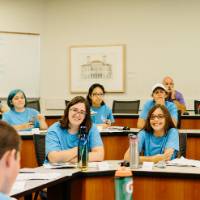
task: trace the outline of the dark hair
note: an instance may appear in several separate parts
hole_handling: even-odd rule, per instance
[[[14,107],[13,102],[12,104],[12,100],[16,94],[20,92],[21,93],[22,93],[25,99],[25,108],[27,105],[27,99],[25,93],[20,89],[14,89],[16,90],[12,90],[9,94],[7,100],[7,104],[10,108],[11,109],[15,108]]]
[[[98,83],[94,83],[94,84],[90,86],[87,96],[87,99],[91,107],[92,103],[91,96],[94,89],[98,87],[102,89],[103,93],[104,94],[105,94],[105,90],[103,86],[104,85],[102,85]],[[102,101],[101,105],[104,105],[105,103],[106,102]]]
[[[17,153],[18,151],[19,153],[21,141],[20,137],[15,129],[11,126],[5,122],[1,120],[0,121],[0,159],[2,158],[6,151],[7,151],[15,149]]]
[[[168,110],[164,105],[158,104],[156,105],[152,108],[151,109],[148,114],[147,119],[145,123],[145,125],[143,129],[144,130],[147,132],[152,133],[153,133],[153,128],[151,127],[150,120],[152,114],[156,109],[160,108],[162,111],[164,115],[165,119],[165,127],[164,125],[165,135],[169,129],[174,128],[175,128],[174,121],[173,123],[172,118]]]
[[[69,117],[69,111],[70,107],[71,107],[76,104],[81,103],[83,103],[85,105],[86,111],[85,119],[83,121],[80,126],[86,126],[86,133],[87,131],[87,134],[92,126],[91,118],[90,113],[90,107],[87,101],[84,97],[80,96],[77,96],[73,98],[67,105],[64,111],[64,115],[60,121],[61,127],[67,129],[71,128],[69,126],[69,120],[68,115]]]

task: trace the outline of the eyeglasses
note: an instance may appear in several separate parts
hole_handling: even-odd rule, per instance
[[[102,93],[93,93],[92,96],[96,96],[103,97],[105,95]]]
[[[69,109],[72,113],[73,111],[73,114],[79,114],[83,116],[86,116],[87,112],[86,114],[86,111],[81,110],[80,112],[77,108],[71,108]]]
[[[159,120],[164,118],[166,116],[162,114],[158,114],[160,115],[152,115],[150,116],[150,120],[155,120],[157,118]]]

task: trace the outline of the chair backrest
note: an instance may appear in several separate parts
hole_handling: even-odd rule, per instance
[[[40,112],[40,103],[39,99],[37,100],[31,100],[27,102],[27,107],[36,109],[36,110]]]
[[[176,111],[178,112],[178,117],[177,124],[177,128],[180,129],[181,127],[181,110]]]
[[[37,162],[38,164],[38,166],[42,166],[44,162],[45,158],[45,135],[47,134],[34,134],[33,137],[35,150]]]
[[[115,100],[113,101],[112,112],[115,113],[132,113],[137,114],[139,112],[140,100],[130,101],[119,101]]]
[[[186,157],[186,153],[187,143],[187,133],[179,133],[179,151],[177,157],[182,157],[180,156]]]
[[[195,114],[200,114],[200,100],[194,100],[194,110]]]

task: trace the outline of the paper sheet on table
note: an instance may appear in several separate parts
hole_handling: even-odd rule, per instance
[[[43,164],[44,168],[51,169],[68,168],[73,168],[77,167],[77,164],[69,163],[45,163]]]
[[[110,166],[108,162],[104,161],[100,162],[89,162],[88,165],[89,168],[98,168],[100,170],[109,170]]]
[[[19,173],[16,179],[17,181],[24,180],[47,180],[54,179],[60,176],[62,174],[58,173],[41,173],[35,172],[37,173]]]
[[[187,166],[200,167],[200,162],[199,160],[195,160],[187,159],[183,157],[179,158],[178,158],[167,162],[168,167],[169,165],[174,166]]]
[[[12,193],[14,193],[18,191],[24,190],[26,182],[27,181],[15,181],[15,182],[12,188]]]

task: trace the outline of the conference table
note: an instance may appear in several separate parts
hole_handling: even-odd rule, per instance
[[[124,113],[116,113],[112,115],[114,115],[115,123],[112,125],[117,126],[127,126],[131,128],[137,128],[137,126],[138,114]],[[181,124],[180,129],[200,129],[200,115],[198,114],[196,114],[192,111],[190,111],[189,115],[181,115]],[[53,124],[54,122],[58,121],[61,117],[61,115],[49,115],[47,116],[46,117],[47,123],[49,126]]]
[[[105,161],[109,167],[105,169],[100,169],[98,164],[95,166],[89,167],[88,171],[82,173],[78,168],[70,169],[44,169],[44,167],[36,168],[36,171],[41,173],[54,172],[60,173],[59,177],[51,180],[28,180],[24,188],[11,193],[12,196],[18,198],[24,196],[29,195],[42,189],[47,188],[47,194],[49,200],[55,199],[58,200],[62,199],[75,200],[79,199],[84,200],[102,200],[106,199],[113,200],[115,199],[114,175],[119,166],[120,161]],[[132,169],[133,185],[133,199],[136,200],[170,200],[188,200],[199,199],[200,195],[200,168],[194,167],[186,167],[168,166],[164,168],[158,168],[154,166],[153,169],[144,169],[141,167],[137,169]]]

